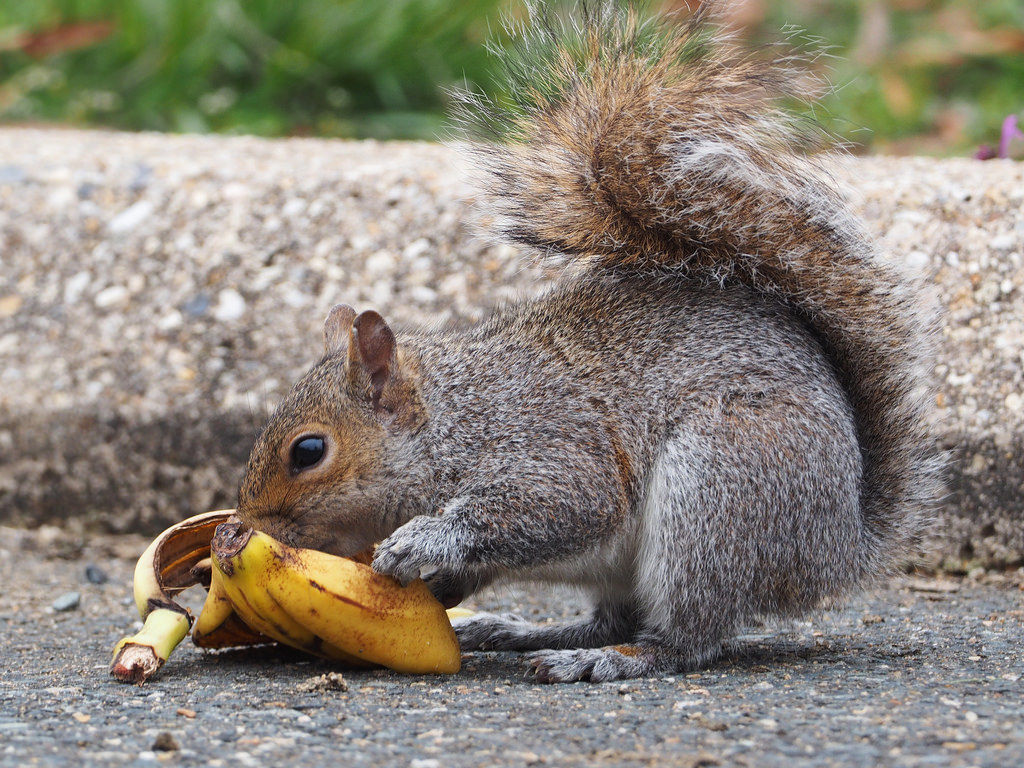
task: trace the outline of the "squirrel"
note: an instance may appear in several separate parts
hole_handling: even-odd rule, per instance
[[[475,326],[393,330],[378,312],[337,305],[325,320],[325,356],[294,385],[257,438],[239,490],[237,516],[287,543],[350,557],[378,542],[371,567],[403,584],[421,577],[447,607],[497,580],[564,582],[593,593],[593,615],[564,625],[535,625],[513,615],[480,614],[453,622],[463,649],[524,650],[538,682],[603,681],[670,673],[711,664],[747,621],[804,614],[890,571],[918,544],[939,491],[939,453],[925,423],[935,314],[915,284],[879,256],[808,134],[779,102],[805,93],[801,73],[787,58],[766,63],[740,53],[701,11],[686,20],[645,19],[632,9],[599,2],[568,17],[537,14],[512,30],[501,100],[463,93],[459,114],[479,136],[469,151],[484,181],[478,200],[496,236],[564,269],[546,294],[501,308]]]

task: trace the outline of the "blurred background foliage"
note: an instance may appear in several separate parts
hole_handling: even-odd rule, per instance
[[[491,61],[483,43],[500,29],[500,12],[521,13],[521,0],[0,0],[0,121],[7,123],[60,123],[146,130],[394,138],[437,138],[444,124],[445,88],[466,83],[488,88]],[[726,3],[730,20],[740,39],[752,45],[783,40],[782,28],[793,24],[831,48],[835,57],[825,60],[836,88],[819,114],[832,130],[866,151],[966,154],[982,143],[996,144],[1005,117],[1024,111],[1024,0],[734,0]],[[666,10],[685,5],[681,0],[654,2]]]

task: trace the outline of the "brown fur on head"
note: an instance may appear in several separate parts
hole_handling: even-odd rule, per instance
[[[332,309],[325,323],[325,357],[299,380],[256,440],[240,489],[237,514],[246,523],[292,545],[314,548],[345,556],[359,553],[388,534],[398,524],[393,521],[395,497],[389,490],[403,472],[397,463],[412,450],[408,444],[426,419],[417,389],[413,369],[400,353],[393,332],[379,314],[370,310],[357,315],[353,308],[341,304]]]

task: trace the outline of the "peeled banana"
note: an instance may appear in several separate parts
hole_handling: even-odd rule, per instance
[[[354,666],[384,665],[397,671],[419,673],[454,673],[460,666],[459,646],[446,612],[420,580],[404,588],[369,569],[369,553],[350,559],[287,546],[230,518],[235,510],[224,510],[196,516],[166,530],[147,548],[136,566],[133,588],[137,608],[145,622],[142,631],[117,643],[110,672],[120,680],[140,683],[153,676],[192,627],[193,642],[203,648],[218,648],[278,642]],[[197,620],[173,598],[184,589],[198,583],[208,588],[207,598]],[[464,609],[452,609],[453,615],[465,615]]]
[[[192,617],[186,608],[175,602],[174,597],[184,589],[201,582],[202,574],[195,568],[209,558],[209,545],[216,527],[231,516],[235,510],[222,510],[197,515],[165,530],[146,549],[136,565],[133,580],[133,593],[136,606],[144,623],[142,631],[133,636],[124,638],[115,646],[111,674],[122,681],[142,682],[154,674],[188,633],[192,623]]]
[[[271,637],[258,631],[248,624],[237,614],[231,601],[219,570],[211,569],[208,595],[199,616],[192,629],[192,640],[198,647],[211,649],[243,646],[273,642]]]

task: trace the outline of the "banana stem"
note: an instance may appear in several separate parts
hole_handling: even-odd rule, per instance
[[[110,670],[114,677],[124,682],[143,683],[161,667],[174,649],[186,637],[191,625],[191,619],[187,614],[168,608],[153,609],[147,616],[142,630],[134,636],[124,638],[114,647],[114,657]]]
[[[133,581],[133,596],[144,626],[140,633],[123,639],[115,646],[110,672],[118,680],[142,683],[157,671],[188,632],[193,621],[187,610],[172,599],[181,591],[195,584],[203,583],[209,568],[210,542],[216,526],[230,517],[234,510],[220,510],[197,515],[167,529],[151,542],[136,564]]]

